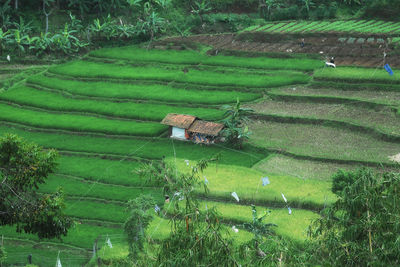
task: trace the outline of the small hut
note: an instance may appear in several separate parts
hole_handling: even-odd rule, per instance
[[[204,143],[208,144],[216,142],[220,140],[219,135],[222,130],[225,126],[223,124],[201,120],[195,116],[180,114],[169,113],[162,121],[162,124],[170,126],[170,130],[169,134],[171,138],[182,140],[189,140],[193,141],[197,143]]]

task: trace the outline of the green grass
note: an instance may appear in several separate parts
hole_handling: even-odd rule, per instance
[[[354,160],[366,162],[381,162],[390,163],[388,157],[397,154],[400,149],[400,144],[392,143],[379,140],[369,135],[344,129],[334,128],[326,126],[314,125],[291,124],[287,123],[265,122],[258,121],[251,124],[249,129],[253,132],[251,143],[260,147],[277,149],[297,154],[298,155],[322,158],[344,160]]]
[[[79,132],[94,132],[108,134],[117,134],[141,136],[158,136],[169,128],[168,127],[159,123],[116,120],[100,118],[92,116],[77,115],[58,113],[50,113],[46,112],[20,108],[5,104],[0,104],[0,120],[27,125],[35,127],[67,130]]]
[[[101,63],[97,63],[86,61],[76,61],[49,68],[49,72],[61,75],[66,75],[75,77],[96,78],[108,79],[110,78],[121,79],[146,80],[172,82],[191,83],[216,86],[229,86],[253,88],[259,91],[266,87],[273,87],[299,83],[307,83],[309,80],[309,76],[299,72],[287,72],[284,74],[274,76],[250,75],[249,74],[219,73],[208,71],[204,71],[192,70],[186,74],[179,70],[174,70],[162,68],[148,67],[130,67],[126,65],[121,65]]]
[[[325,80],[342,82],[344,81],[348,82],[367,83],[373,82],[381,83],[396,84],[400,84],[400,76],[395,72],[399,71],[393,69],[394,75],[390,76],[384,69],[363,68],[347,67],[340,67],[336,68],[326,68],[315,71],[314,75],[314,79],[319,80]]]
[[[123,231],[122,229],[95,225],[82,224],[78,223],[68,231],[68,235],[66,237],[62,237],[62,240],[58,239],[45,239],[39,240],[43,242],[62,243],[67,245],[71,245],[80,248],[91,249],[96,239],[101,236],[112,235],[122,235]],[[13,226],[0,226],[0,234],[6,237],[12,238],[27,239],[35,241],[39,241],[38,237],[32,234],[18,233],[16,232],[16,228]]]
[[[133,186],[141,186],[146,183],[140,178],[136,172],[141,166],[142,163],[137,161],[121,160],[110,160],[94,157],[61,156],[58,161],[59,163],[57,170],[56,169],[57,174],[62,174],[71,175],[79,177],[84,177],[85,180],[93,181],[97,181],[110,184]]]
[[[79,95],[91,97],[99,97],[113,99],[126,99],[149,100],[167,102],[180,102],[192,104],[219,104],[232,103],[236,101],[237,97],[242,101],[250,101],[259,98],[262,94],[254,93],[249,93],[234,91],[220,91],[214,90],[211,92],[208,90],[196,90],[191,88],[194,86],[189,86],[185,89],[175,88],[169,85],[153,84],[142,84],[120,83],[85,81],[87,82],[61,79],[53,77],[49,77],[42,75],[30,76],[27,81],[33,84],[63,91],[73,95]]]
[[[191,114],[204,119],[221,119],[225,111],[208,108],[196,108],[158,104],[139,103],[129,102],[116,102],[88,99],[84,99],[65,97],[58,93],[39,90],[24,86],[18,86],[0,94],[0,99],[23,105],[25,105],[59,111],[67,111],[99,114],[108,116],[112,116],[133,119],[156,121],[160,121],[169,113]],[[29,98],[25,97],[29,94]]]
[[[208,186],[210,190],[209,196],[222,198],[226,201],[233,202],[237,201],[231,196],[231,192],[236,192],[243,203],[252,203],[255,201],[259,203],[274,203],[279,206],[285,206],[281,193],[285,195],[288,200],[290,205],[299,207],[303,206],[312,207],[321,207],[326,203],[332,203],[336,199],[330,191],[331,184],[327,182],[308,179],[304,180],[292,176],[278,175],[271,174],[270,172],[260,172],[256,170],[237,166],[230,166],[218,164],[217,169],[215,165],[211,164],[203,173],[209,182]],[[177,159],[177,164],[180,170],[184,172],[190,172],[190,166],[187,167],[183,159]],[[261,177],[269,176],[270,184],[266,186],[262,186]],[[198,193],[202,194],[201,189]]]
[[[160,189],[155,188],[135,187],[134,188],[130,187],[118,186],[93,182],[86,182],[86,181],[58,175],[52,175],[45,181],[47,182],[39,187],[39,192],[48,193],[54,193],[56,188],[61,187],[67,196],[86,197],[108,200],[124,201],[124,202],[137,197],[141,194],[147,195],[151,195],[160,202],[162,201],[163,197]]]
[[[29,254],[32,255],[32,263],[42,267],[53,267],[57,260],[58,255],[63,266],[82,266],[89,261],[89,253],[83,250],[73,249],[67,247],[55,246],[49,246],[30,241],[15,240],[9,239],[4,239],[4,246],[7,253],[7,257],[4,263],[3,261],[4,266],[25,266],[28,262],[27,258]]]
[[[275,115],[290,118],[302,118],[326,120],[342,122],[368,127],[393,136],[400,136],[400,120],[392,110],[390,107],[384,107],[373,109],[367,107],[355,106],[351,103],[345,104],[321,103],[287,102],[283,101],[266,100],[248,106],[260,114]]]
[[[262,57],[251,58],[232,56],[224,56],[220,55],[216,56],[210,56],[201,54],[195,51],[154,50],[147,50],[132,46],[126,46],[128,47],[114,48],[107,48],[91,52],[90,55],[93,56],[105,58],[126,59],[136,62],[134,63],[143,61],[148,62],[157,62],[179,64],[194,64],[234,67],[249,68],[272,69],[298,70],[309,71],[321,67],[321,61],[310,59],[282,59]]]
[[[188,159],[195,159],[210,158],[218,153],[222,155],[221,163],[235,165],[245,166],[250,167],[263,158],[267,157],[269,153],[265,151],[246,145],[242,151],[237,151],[226,148],[222,146],[204,146],[182,141],[174,141],[167,139],[141,139],[137,138],[123,139],[117,139],[101,137],[82,136],[58,133],[30,132],[17,128],[6,126],[0,126],[0,134],[9,133],[14,133],[31,141],[48,148],[55,148],[59,150],[66,150],[70,151],[125,155],[151,159],[161,159],[163,156],[170,157],[176,156]]]

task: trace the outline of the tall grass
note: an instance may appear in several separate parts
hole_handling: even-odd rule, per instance
[[[114,83],[105,81],[101,82],[88,81],[84,82],[80,81],[61,79],[53,77],[49,77],[42,75],[28,77],[28,83],[30,83],[46,87],[63,91],[75,95],[80,95],[92,97],[100,97],[114,99],[127,99],[150,100],[166,102],[180,102],[196,104],[217,104],[234,103],[238,97],[242,101],[250,101],[261,97],[260,93],[250,93],[234,91],[220,91],[214,90],[211,92],[207,90],[195,90],[192,85],[187,85],[185,89],[176,88],[169,85],[153,84]]]
[[[49,68],[49,72],[61,75],[67,75],[75,77],[98,78],[107,79],[111,78],[122,79],[145,80],[172,82],[191,83],[216,86],[229,86],[253,88],[257,91],[263,90],[268,87],[274,87],[299,83],[307,83],[309,80],[309,76],[299,72],[289,72],[279,75],[271,75],[267,76],[243,74],[225,73],[219,73],[208,71],[191,70],[186,74],[182,71],[162,68],[148,67],[131,67],[124,65],[109,64],[103,63],[98,63],[87,61],[76,61]]]
[[[139,135],[142,136],[156,136],[167,130],[167,127],[158,123],[128,121],[105,119],[92,116],[76,115],[58,113],[58,114],[19,108],[4,104],[0,104],[0,120],[17,123],[31,126],[44,128],[68,130],[80,132],[95,132],[109,134]]]
[[[121,102],[119,103],[110,101],[73,98],[65,97],[58,93],[43,91],[20,85],[11,89],[0,95],[0,99],[20,104],[25,105],[59,111],[67,111],[91,113],[133,119],[156,121],[160,121],[169,113],[177,113],[194,115],[204,119],[219,119],[223,118],[224,111],[210,108],[195,108],[178,106],[174,106],[162,104],[154,104],[127,102]],[[29,94],[29,98],[25,97]]]
[[[219,153],[221,154],[221,163],[233,165],[247,166],[250,167],[260,160],[268,156],[268,152],[249,146],[244,146],[244,149],[240,151],[233,150],[222,146],[207,146],[197,145],[189,142],[175,141],[167,139],[144,139],[138,138],[118,139],[103,137],[96,137],[75,135],[59,133],[31,132],[8,126],[0,126],[0,134],[9,133],[14,133],[31,141],[39,144],[45,147],[61,150],[96,153],[103,154],[113,154],[134,156],[143,158],[154,159],[160,159],[164,156],[169,157],[175,156],[191,160],[194,159],[210,158]]]
[[[224,56],[220,55],[216,56],[212,56],[204,55],[194,51],[155,50],[147,50],[132,46],[125,46],[127,47],[115,48],[107,48],[91,52],[89,55],[104,58],[127,59],[136,62],[144,61],[147,62],[156,62],[180,64],[189,64],[198,65],[196,64],[219,66],[251,68],[270,69],[300,70],[309,71],[321,67],[321,61],[310,59],[295,59],[279,58],[281,59],[262,57],[251,58],[232,56]]]

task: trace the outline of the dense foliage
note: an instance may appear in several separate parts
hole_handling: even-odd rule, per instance
[[[313,234],[320,246],[319,253],[324,262],[334,262],[338,265],[353,266],[396,266],[400,264],[400,244],[399,240],[400,224],[399,202],[400,198],[400,173],[375,173],[371,170],[365,169],[360,169],[352,172],[339,171],[333,178],[333,184],[332,191],[338,196],[338,200],[324,212],[323,217],[314,223]]]
[[[7,135],[0,139],[0,175],[1,179],[0,192],[0,225],[17,225],[17,231],[36,234],[41,238],[51,238],[60,237],[67,234],[68,230],[72,225],[72,221],[64,214],[63,210],[65,207],[63,199],[63,193],[60,189],[53,194],[40,195],[37,191],[38,187],[45,182],[49,174],[53,173],[56,166],[56,162],[57,154],[55,150],[44,151],[35,144],[28,143],[14,135]]]

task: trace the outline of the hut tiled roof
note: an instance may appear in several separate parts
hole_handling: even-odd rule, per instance
[[[217,136],[219,133],[224,127],[224,125],[223,124],[205,121],[200,120],[196,120],[190,127],[188,130],[189,131],[208,135]]]
[[[189,115],[180,114],[170,113],[163,119],[161,123],[167,125],[181,128],[188,129],[196,119],[197,117]]]

